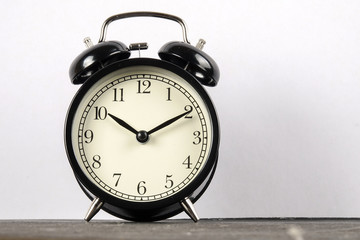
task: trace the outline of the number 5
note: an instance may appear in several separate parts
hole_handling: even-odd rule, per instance
[[[171,175],[166,175],[166,183],[165,188],[167,188],[168,189],[172,187],[174,183],[173,180],[169,179],[173,176]]]

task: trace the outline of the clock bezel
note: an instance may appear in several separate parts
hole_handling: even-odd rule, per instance
[[[76,178],[89,192],[103,201],[117,207],[129,210],[147,210],[162,209],[179,202],[193,193],[205,181],[212,180],[207,176],[212,173],[216,164],[219,146],[219,129],[217,115],[213,104],[209,96],[205,90],[193,76],[179,67],[169,62],[151,58],[135,58],[118,61],[100,70],[93,75],[83,84],[75,95],[70,105],[65,122],[65,145],[67,156]],[[94,84],[107,75],[119,69],[134,66],[151,66],[165,69],[179,76],[186,81],[197,91],[207,107],[210,115],[213,132],[213,138],[209,155],[203,167],[190,183],[173,195],[163,199],[146,202],[134,202],[118,198],[108,193],[99,187],[90,180],[81,169],[76,159],[72,143],[72,130],[73,120],[78,108],[80,102]]]

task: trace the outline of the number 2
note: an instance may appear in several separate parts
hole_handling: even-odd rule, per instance
[[[186,105],[184,108],[184,110],[188,112],[185,116],[185,118],[190,119],[193,117],[190,115],[189,114],[193,111],[193,107],[190,105]]]

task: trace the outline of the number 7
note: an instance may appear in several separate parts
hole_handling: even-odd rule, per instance
[[[115,182],[115,187],[117,187],[121,176],[121,173],[115,173],[114,172],[113,177],[117,177],[116,184]]]

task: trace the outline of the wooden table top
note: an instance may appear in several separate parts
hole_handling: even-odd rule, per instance
[[[303,240],[342,239],[351,240],[353,239],[360,240],[360,219],[203,219],[196,223],[189,220],[168,220],[159,222],[145,223],[138,223],[123,221],[94,220],[88,223],[82,220],[0,220],[0,239],[98,239],[179,239],[183,240],[188,239],[214,239],[225,240],[229,239],[278,240]]]

